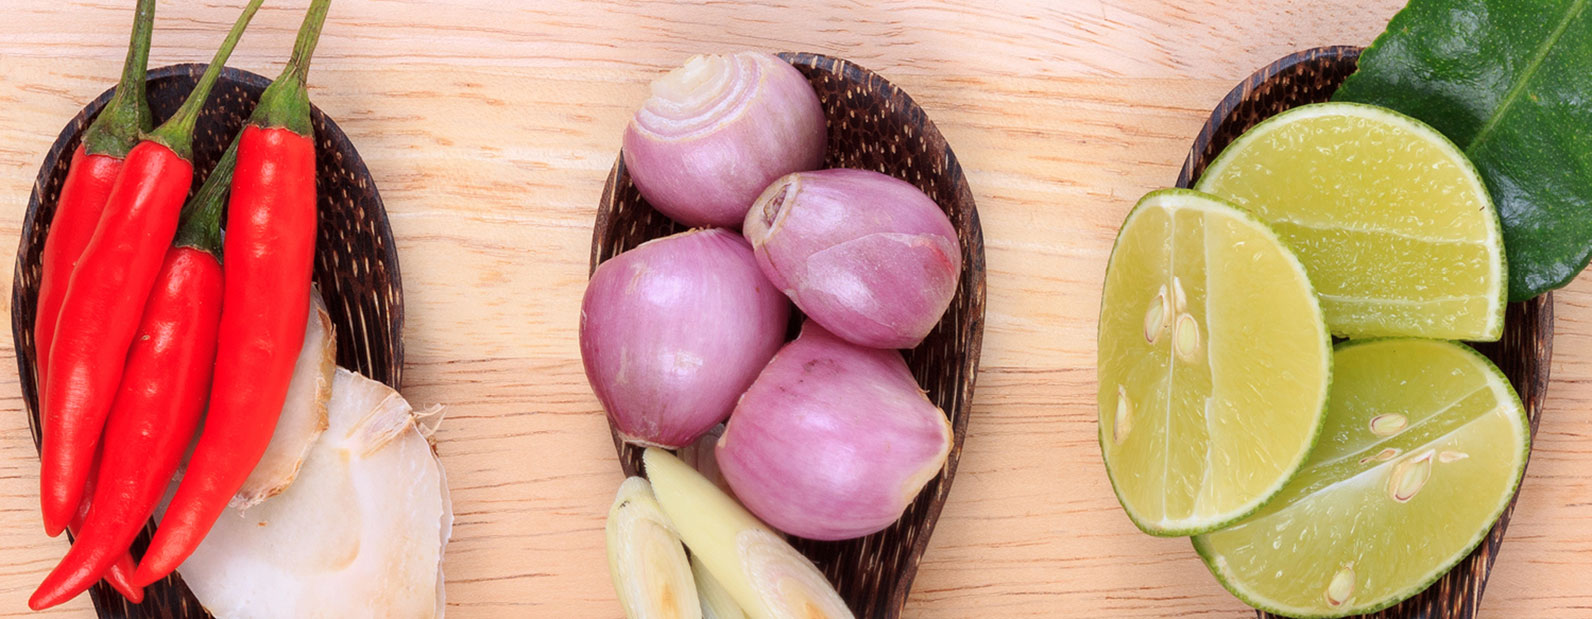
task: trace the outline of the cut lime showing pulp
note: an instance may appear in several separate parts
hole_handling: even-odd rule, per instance
[[[1295,250],[1309,272],[1332,333],[1348,337],[1409,336],[1493,342],[1501,336],[1507,287],[1499,219],[1483,182],[1463,153],[1441,134],[1418,120],[1378,107],[1346,102],[1300,106],[1262,122],[1229,145],[1201,176],[1196,188],[1230,200],[1266,221]]]
[[[1230,528],[1195,537],[1194,546],[1220,581],[1241,600],[1269,612],[1298,617],[1336,617],[1376,611],[1415,595],[1440,577],[1478,545],[1508,504],[1524,470],[1529,444],[1529,428],[1521,402],[1501,373],[1485,358],[1462,344],[1432,340],[1392,339],[1344,343],[1335,352],[1334,377],[1323,436],[1306,464],[1272,503],[1250,518]]]
[[[1154,535],[1189,535],[1223,527],[1253,512],[1275,494],[1306,458],[1320,426],[1331,372],[1331,347],[1315,295],[1300,263],[1263,222],[1223,201],[1191,190],[1167,190],[1149,193],[1128,216],[1119,233],[1107,268],[1099,327],[1098,392],[1100,443],[1110,478],[1125,511],[1139,528]]]

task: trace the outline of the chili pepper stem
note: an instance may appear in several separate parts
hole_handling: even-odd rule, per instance
[[[283,127],[303,136],[311,136],[313,130],[310,123],[310,105],[307,93],[307,75],[329,7],[331,0],[313,0],[301,25],[291,57],[282,73],[264,92],[255,111],[251,117],[251,124],[264,128]]]
[[[134,23],[121,79],[110,101],[84,133],[83,142],[87,154],[100,154],[123,158],[136,145],[141,132],[148,131],[152,123],[152,114],[147,102],[145,85],[148,55],[152,34],[156,0],[139,0],[136,6]]]
[[[220,262],[222,256],[223,240],[221,229],[221,217],[228,197],[236,161],[240,135],[234,138],[204,182],[194,195],[184,206],[174,243],[175,247],[189,247],[208,253]]]
[[[144,137],[164,145],[185,160],[192,161],[192,144],[194,129],[199,114],[232,51],[264,0],[251,0],[234,24],[194,88],[174,115]]]

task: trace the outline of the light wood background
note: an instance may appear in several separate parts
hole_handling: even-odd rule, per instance
[[[882,2],[676,3],[659,1],[337,0],[311,76],[312,96],[354,139],[381,188],[399,245],[408,302],[406,392],[411,401],[449,406],[438,444],[452,487],[458,523],[445,562],[449,611],[453,617],[617,617],[602,548],[603,517],[620,478],[601,411],[582,375],[575,332],[595,208],[630,112],[644,99],[648,80],[694,53],[743,49],[804,50],[840,55],[870,67],[909,91],[934,119],[962,160],[979,204],[988,248],[988,316],[983,361],[961,469],[911,596],[910,617],[1246,617],[1249,613],[1210,577],[1185,540],[1152,538],[1137,532],[1117,506],[1101,466],[1095,437],[1094,342],[1099,283],[1116,226],[1141,193],[1170,184],[1208,110],[1244,75],[1291,50],[1326,44],[1368,44],[1398,8],[1399,0],[1067,0],[1024,2]],[[1585,276],[1559,295],[1554,381],[1520,504],[1483,606],[1486,617],[1585,617],[1592,613],[1592,430],[1586,410],[1592,402],[1592,282]],[[41,157],[65,122],[119,74],[130,0],[6,0],[0,21],[0,240],[16,238]],[[0,334],[0,614],[24,614],[26,597],[67,546],[43,535],[37,514],[37,459],[24,427],[9,328]],[[206,61],[243,0],[173,0],[160,3],[152,65]],[[269,0],[230,64],[269,75],[279,71],[306,0]],[[67,614],[88,614],[86,597],[62,608]],[[0,300],[9,311],[9,268]]]

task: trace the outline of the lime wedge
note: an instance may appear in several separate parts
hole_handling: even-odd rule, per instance
[[[1107,469],[1122,506],[1139,529],[1155,535],[1186,535],[1218,529],[1252,513],[1277,492],[1305,459],[1321,424],[1331,371],[1331,348],[1317,301],[1301,264],[1268,227],[1251,215],[1214,197],[1187,190],[1165,190],[1147,194],[1128,216],[1119,233],[1107,268],[1099,326],[1098,391],[1100,441]]]
[[[1219,580],[1240,599],[1266,611],[1295,617],[1334,617],[1373,612],[1406,599],[1425,589],[1477,546],[1508,504],[1525,468],[1530,431],[1521,402],[1505,378],[1488,360],[1462,344],[1431,340],[1393,339],[1340,344],[1335,354],[1334,377],[1323,437],[1306,464],[1277,498],[1252,517],[1230,528],[1196,537],[1193,545]]]
[[[1266,221],[1297,253],[1309,272],[1332,333],[1346,337],[1409,336],[1493,342],[1501,336],[1507,283],[1499,220],[1482,179],[1463,153],[1441,134],[1420,121],[1383,108],[1353,103],[1327,103],[1297,107],[1259,124],[1229,145],[1201,176],[1196,188],[1231,200]]]

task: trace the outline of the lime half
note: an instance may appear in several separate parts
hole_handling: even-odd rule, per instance
[[[1230,528],[1193,538],[1194,546],[1220,581],[1241,600],[1269,612],[1298,617],[1336,617],[1376,611],[1410,597],[1425,589],[1477,546],[1508,504],[1524,471],[1529,445],[1529,428],[1521,402],[1505,378],[1488,360],[1462,344],[1431,340],[1393,339],[1345,343],[1336,350],[1328,416],[1321,440],[1308,461],[1277,498],[1256,515]]]
[[[1167,190],[1149,193],[1128,216],[1119,233],[1107,268],[1099,327],[1098,392],[1100,442],[1107,470],[1124,509],[1139,528],[1154,535],[1186,535],[1218,529],[1250,514],[1277,492],[1305,459],[1321,424],[1331,371],[1330,341],[1304,268],[1268,227],[1251,215],[1214,197],[1187,190]]]
[[[1383,108],[1353,103],[1324,103],[1293,108],[1258,125],[1233,142],[1203,173],[1196,188],[1228,199],[1261,217],[1295,250],[1309,272],[1332,333],[1348,337],[1409,336],[1493,342],[1501,336],[1507,285],[1499,219],[1482,180],[1464,154],[1440,133],[1416,119]]]

